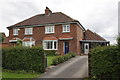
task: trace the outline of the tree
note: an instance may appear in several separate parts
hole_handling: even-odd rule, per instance
[[[0,43],[2,43],[3,42],[5,38],[3,37],[1,33],[0,34]]]
[[[22,41],[20,40],[17,41],[17,46],[22,46]]]
[[[118,37],[117,41],[118,45],[118,49],[120,53],[120,37]]]

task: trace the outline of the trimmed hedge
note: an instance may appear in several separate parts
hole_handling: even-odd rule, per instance
[[[48,56],[53,56],[57,55],[55,50],[45,50],[44,53]]]
[[[91,78],[96,78],[102,80],[103,80],[103,78],[115,79],[116,80],[120,79],[120,52],[118,52],[118,47],[116,46],[109,46],[105,47],[98,47],[91,50],[89,54],[89,60],[90,74]]]
[[[2,49],[2,65],[4,69],[17,70],[23,70],[27,72],[31,71],[34,72],[38,72],[38,73],[46,71],[45,70],[44,64],[45,66],[44,57],[44,49],[43,51],[42,47],[31,47],[33,48],[25,47],[12,47],[10,48],[6,48]]]
[[[53,58],[52,63],[52,65],[56,65],[64,62],[71,58],[76,56],[76,53],[73,53],[71,52],[63,56],[55,56],[57,57]]]

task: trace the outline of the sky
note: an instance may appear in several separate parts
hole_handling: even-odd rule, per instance
[[[71,17],[74,19],[78,20],[84,27],[86,30],[89,29],[103,37],[107,40],[111,42],[111,44],[115,44],[116,43],[116,39],[118,35],[118,4],[119,0],[0,0],[0,32],[5,32],[8,37],[9,33],[9,32],[6,27],[10,26],[26,19],[38,14],[43,14],[46,7],[46,6],[50,8],[52,12],[62,12]]]

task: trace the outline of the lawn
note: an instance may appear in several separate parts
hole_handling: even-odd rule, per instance
[[[52,65],[52,59],[56,56],[47,56],[47,65],[48,67]]]
[[[25,74],[19,73],[20,74],[16,73],[13,73],[5,71],[2,72],[2,77],[4,78],[36,78],[40,76],[40,74],[35,74],[25,73],[27,74],[23,73]],[[52,62],[52,59],[56,56],[47,56],[47,63],[48,67],[51,66]],[[1,79],[4,80],[6,79]],[[31,79],[28,79],[29,80]],[[25,79],[25,80],[26,80],[26,79]]]
[[[35,78],[40,76],[40,74],[28,74],[30,73],[26,74],[19,73],[21,74],[16,73],[4,72],[2,72],[2,77],[5,78]]]

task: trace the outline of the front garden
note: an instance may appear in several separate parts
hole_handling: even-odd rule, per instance
[[[56,65],[61,63],[71,58],[76,56],[75,53],[69,53],[66,55],[62,56],[55,54],[55,51],[45,51],[41,48],[43,47],[31,47],[33,48],[25,47],[21,47],[20,46],[16,47],[6,48],[2,49],[2,63],[3,71],[2,75],[3,79],[1,80],[4,80],[4,78],[35,78],[40,77],[41,74],[45,72],[47,66],[48,67],[52,65]],[[47,61],[46,59],[47,56]]]

